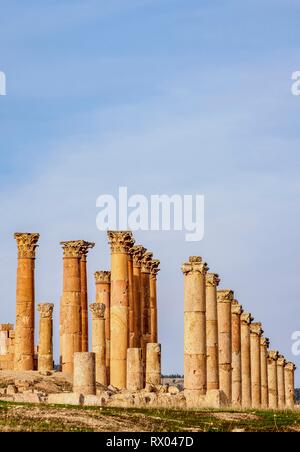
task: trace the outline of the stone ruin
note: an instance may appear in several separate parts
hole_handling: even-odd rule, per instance
[[[62,242],[63,254],[63,288],[60,304],[60,370],[67,380],[63,389],[55,391],[55,385],[49,393],[34,388],[34,384],[27,384],[22,381],[0,390],[0,396],[7,400],[51,403],[120,406],[191,408],[214,408],[231,407],[237,409],[294,409],[294,378],[295,366],[276,351],[269,349],[269,340],[264,337],[261,323],[255,322],[251,314],[245,311],[235,298],[233,290],[217,290],[220,280],[217,274],[208,272],[208,267],[201,257],[193,256],[182,267],[184,282],[184,392],[175,386],[163,385],[161,374],[161,346],[158,342],[158,330],[157,277],[160,263],[144,246],[136,245],[131,231],[108,231],[108,239],[111,250],[111,270],[95,272],[96,300],[88,308],[87,257],[94,244],[83,240]],[[0,371],[13,371],[31,374],[35,371],[44,376],[55,376],[53,357],[53,303],[39,303],[39,345],[35,349],[34,342],[35,308],[35,259],[39,234],[17,233],[15,237],[18,249],[16,312],[16,328],[9,324],[0,324]],[[92,343],[89,345],[89,309],[91,317]]]

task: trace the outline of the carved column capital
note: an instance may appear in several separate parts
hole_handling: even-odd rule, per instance
[[[154,259],[151,261],[150,270],[151,278],[153,278],[155,279],[157,275],[160,270],[159,268],[160,262],[158,259]]]
[[[133,259],[133,265],[136,267],[140,268],[143,257],[145,254],[147,250],[141,245],[136,245],[132,247],[131,251]]]
[[[40,314],[41,318],[52,318],[54,306],[54,304],[48,303],[41,303],[39,304],[38,305],[38,311]]]
[[[253,320],[254,320],[251,314],[252,313],[244,312],[241,316],[241,322],[246,324],[250,325]]]
[[[260,342],[262,347],[263,346],[267,348],[269,347],[270,343],[270,342],[269,338],[261,337]]]
[[[250,333],[255,335],[260,336],[263,334],[262,325],[260,322],[255,322],[250,325]]]
[[[270,360],[277,361],[277,360],[279,356],[279,352],[274,350],[270,350],[268,353],[268,357]]]
[[[232,314],[241,316],[242,312],[243,314],[243,309],[242,305],[239,304],[237,300],[233,300],[231,310]]]
[[[280,366],[284,367],[286,363],[286,361],[283,355],[279,355],[278,357],[277,364]]]
[[[207,265],[207,263],[203,262],[201,257],[199,256],[191,256],[190,258],[189,256],[189,261],[183,264],[182,267],[182,271],[185,276],[189,273],[194,272],[202,273],[201,274],[206,276],[207,273],[209,269]]]
[[[218,274],[214,273],[207,273],[206,276],[206,287],[218,287],[219,283],[220,283],[220,279]]]
[[[82,260],[86,260],[89,250],[93,249],[95,247],[95,243],[90,242],[82,241],[81,250],[81,258]]]
[[[94,273],[95,281],[96,284],[100,284],[105,283],[109,284],[111,281],[111,272],[109,271],[98,271]]]
[[[81,258],[82,254],[82,247],[85,241],[79,240],[75,241],[64,241],[60,243],[63,249],[64,254],[64,258]]]
[[[94,303],[90,305],[90,310],[92,314],[93,319],[104,319],[105,315],[106,306],[102,303]]]
[[[151,269],[151,265],[153,256],[153,253],[148,251],[146,251],[141,261],[141,272],[144,273],[150,274]]]
[[[285,369],[290,370],[288,371],[294,372],[296,369],[296,367],[294,363],[290,362],[286,362],[285,367]]]
[[[128,253],[134,242],[133,236],[131,231],[108,231],[107,234],[112,253]]]
[[[35,259],[35,252],[37,247],[38,247],[37,243],[39,239],[40,235],[37,233],[16,233],[15,232],[14,237],[17,243],[18,251],[18,258],[24,258]]]
[[[225,303],[227,302],[232,303],[234,299],[234,294],[233,290],[229,289],[224,289],[226,290],[218,290],[217,293],[217,299],[218,303]]]

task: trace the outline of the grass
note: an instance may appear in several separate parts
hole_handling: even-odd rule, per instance
[[[131,431],[136,432],[142,431],[155,432],[231,432],[238,429],[248,432],[281,432],[300,431],[300,411],[289,412],[253,411],[240,412],[234,411],[207,410],[195,411],[156,409],[130,409],[107,407],[86,407],[35,405],[0,402],[0,431],[53,432]]]

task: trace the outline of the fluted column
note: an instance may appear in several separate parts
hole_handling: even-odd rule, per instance
[[[161,385],[161,345],[157,343],[148,343],[146,350],[146,387],[153,386],[157,386]]]
[[[269,408],[272,409],[277,409],[278,407],[278,390],[277,367],[277,360],[279,355],[278,351],[269,351],[268,356],[268,378],[269,400]]]
[[[280,354],[277,361],[277,372],[278,402],[278,407],[280,410],[284,410],[286,405],[285,398],[285,375],[284,370],[286,362],[284,357]]]
[[[14,237],[17,243],[18,251],[17,286],[16,293],[16,321],[15,348],[14,369],[18,371],[25,371],[34,370],[34,338],[35,316],[35,254],[39,238],[39,234],[35,233],[16,233]]]
[[[137,391],[143,389],[143,380],[144,382],[143,374],[142,351],[140,348],[129,348],[127,351],[127,390],[132,391]]]
[[[241,356],[241,315],[243,312],[242,306],[235,300],[232,303],[232,312],[231,310],[232,318],[232,405],[237,408],[241,408],[242,398],[242,379]]]
[[[160,261],[154,258],[151,263],[150,274],[150,320],[149,318],[150,326],[150,343],[157,343],[158,339],[158,321],[157,298],[157,275],[160,270],[159,267]]]
[[[99,271],[94,273],[96,288],[96,303],[101,303],[105,305],[105,327],[106,349],[106,363],[107,383],[109,383],[110,377],[110,308],[111,286],[111,271]]]
[[[63,294],[61,298],[60,330],[61,344],[61,357],[62,371],[68,374],[73,374],[74,366],[74,353],[80,352],[82,344],[81,339],[81,274],[80,270],[81,252],[83,241],[70,241],[61,243],[64,253]]]
[[[232,334],[231,311],[231,307],[234,297],[233,290],[218,290],[217,294],[218,306],[219,341],[219,369],[220,389],[224,392],[227,397],[229,405],[232,401]]]
[[[257,409],[261,407],[261,367],[260,342],[261,336],[263,332],[261,327],[261,323],[255,322],[250,325],[250,337],[251,359],[251,383],[252,403],[252,407],[257,408]]]
[[[105,386],[107,385],[106,353],[105,321],[105,312],[106,308],[103,303],[95,303],[90,305],[90,310],[92,314],[92,352],[95,353],[96,359],[96,381],[101,384]]]
[[[219,389],[219,363],[218,334],[218,324],[217,301],[217,287],[219,284],[220,280],[218,275],[214,273],[206,273],[206,330],[207,338],[206,336],[207,344],[207,390],[214,390]]]
[[[253,319],[250,313],[244,312],[241,316],[241,352],[242,374],[242,408],[249,408],[252,406],[251,389],[251,365],[250,342],[250,325]]]
[[[146,250],[143,246],[137,245],[132,248],[133,262],[133,281],[134,303],[134,313],[135,311],[134,320],[134,348],[141,348],[142,342],[142,325],[141,294],[141,262]]]
[[[268,408],[269,403],[268,392],[268,362],[267,364],[268,355],[269,339],[267,338],[261,337],[260,341],[261,353],[261,407],[264,409]]]
[[[87,277],[87,256],[90,249],[94,248],[95,244],[93,243],[83,241],[81,249],[80,271],[81,285],[81,310],[80,315],[81,319],[81,332],[80,330],[81,338],[81,352],[88,352],[89,348],[88,339],[88,300]]]
[[[182,269],[184,277],[184,382],[185,394],[188,405],[192,405],[197,406],[200,398],[206,394],[207,388],[206,344],[206,274],[208,270],[207,264],[203,262],[201,257],[193,256],[189,258],[189,262],[183,264]]]
[[[150,272],[153,253],[146,251],[143,257],[141,264],[141,322],[142,332],[141,343],[141,347],[143,351],[143,359],[144,373],[146,370],[146,349],[147,345],[150,341],[150,326],[149,322],[150,302]]]
[[[132,234],[128,231],[108,231],[108,236],[111,248],[111,308],[110,331],[111,344],[110,351],[110,384],[120,389],[126,388],[127,359],[128,337],[128,312],[129,308],[128,287],[128,250],[132,242]]]
[[[129,301],[128,320],[128,326],[129,324],[128,333],[128,345],[131,349],[134,345],[134,321],[135,313],[134,298],[133,275],[133,247],[135,242],[133,237],[131,241],[128,245],[128,297]]]
[[[286,408],[291,410],[294,409],[295,399],[295,390],[294,375],[296,368],[296,366],[291,362],[289,362],[285,364],[284,373],[285,371],[285,390]]]
[[[39,342],[38,353],[38,370],[41,372],[53,371],[53,311],[54,305],[49,303],[38,304],[38,311],[40,314]]]

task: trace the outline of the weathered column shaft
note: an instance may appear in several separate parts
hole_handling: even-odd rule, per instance
[[[268,408],[269,403],[268,390],[268,362],[267,364],[268,355],[269,339],[267,338],[261,338],[260,344],[261,348],[261,405],[264,409]]]
[[[129,247],[128,258],[128,297],[129,301],[128,320],[128,326],[129,324],[128,333],[128,345],[131,349],[134,345],[134,323],[135,311],[134,298],[133,275],[133,258],[132,254],[133,250],[133,246]],[[132,245],[133,245],[134,241],[133,241]]]
[[[278,407],[280,410],[284,410],[286,405],[285,396],[285,374],[284,370],[286,362],[283,356],[279,355],[277,362],[277,375],[278,395]]]
[[[157,275],[159,271],[160,260],[155,259],[151,261],[150,280],[150,343],[157,343],[158,339],[158,327],[157,294]]]
[[[217,287],[219,284],[220,280],[217,274],[211,273],[207,273],[206,278],[206,318],[207,362],[207,390],[214,390],[219,389],[219,359],[218,355],[219,351],[218,344],[218,325],[217,302]]]
[[[250,336],[251,358],[251,383],[252,403],[252,407],[257,408],[257,409],[261,407],[261,367],[260,344],[260,339],[263,332],[261,328],[261,323],[257,322],[251,324],[250,329]]]
[[[35,315],[35,283],[34,279],[35,263],[35,252],[39,238],[39,234],[20,233],[16,233],[15,238],[17,242],[18,252],[17,286],[16,293],[16,318],[15,353],[14,364],[15,370],[22,371],[34,370],[34,337]]]
[[[155,386],[161,385],[161,345],[159,344],[148,343],[146,353],[146,385]]]
[[[96,290],[96,303],[101,303],[105,305],[105,327],[106,349],[106,366],[107,382],[109,385],[110,377],[110,313],[111,307],[110,309],[111,286],[111,271],[99,271],[94,274],[95,278]]]
[[[150,273],[151,265],[153,254],[150,252],[145,252],[142,260],[141,267],[141,330],[142,328],[141,346],[143,355],[143,359],[144,373],[146,369],[146,349],[147,345],[150,341]]]
[[[277,363],[278,355],[279,355],[277,351],[269,351],[268,356],[268,378],[269,400],[269,408],[272,409],[277,409],[278,407],[278,390],[277,367]]]
[[[134,348],[142,348],[142,321],[141,298],[141,262],[144,255],[146,251],[146,249],[140,245],[138,245],[133,247],[133,282],[134,304]]]
[[[127,351],[127,390],[131,391],[135,391],[143,389],[143,371],[142,352],[142,348],[129,348]]]
[[[294,409],[295,399],[295,392],[294,373],[296,368],[294,364],[290,362],[287,362],[285,366],[284,373],[285,371],[285,390],[286,408],[291,410]]]
[[[242,306],[236,301],[233,301],[232,306],[232,405],[237,408],[240,408],[242,403],[242,379],[241,356],[241,315],[243,312]]]
[[[92,352],[95,353],[96,361],[96,381],[101,384],[105,386],[107,385],[106,353],[105,321],[105,305],[101,303],[95,303],[90,305],[90,309],[92,314]]]
[[[218,314],[219,336],[219,369],[220,389],[224,392],[227,397],[229,405],[232,401],[232,340],[231,307],[234,295],[232,290],[218,290],[217,294],[218,304]]]
[[[110,351],[110,384],[120,389],[126,388],[127,360],[128,336],[128,312],[129,308],[128,289],[128,251],[132,243],[132,234],[127,231],[109,231],[108,236],[111,247],[111,308],[110,331],[111,344]]]
[[[87,395],[96,395],[96,381],[95,366],[96,358],[94,353],[78,352],[74,354],[74,367],[73,388],[73,392],[78,394]]]
[[[72,374],[74,367],[74,353],[81,351],[82,344],[81,329],[81,275],[80,271],[81,249],[83,241],[62,242],[64,253],[63,293],[61,300],[61,312],[60,317],[61,323],[60,327],[61,347],[61,357],[62,371],[68,374]]]
[[[48,303],[38,305],[38,310],[40,314],[39,342],[38,353],[38,370],[41,372],[53,371],[53,317],[52,319],[54,305],[49,303]]]
[[[251,387],[251,364],[250,341],[250,325],[253,319],[250,313],[244,312],[241,316],[241,354],[242,376],[242,408],[249,408],[252,406]]]
[[[206,274],[208,270],[206,263],[203,263],[201,257],[189,257],[189,262],[183,264],[182,269],[184,276],[184,384],[186,400],[189,405],[197,405],[199,398],[206,394],[207,388],[206,342]]]
[[[90,249],[91,249],[96,245],[93,243],[83,242],[81,250],[80,270],[81,286],[81,310],[80,314],[81,318],[81,332],[80,330],[81,338],[81,352],[88,352],[89,348],[88,339],[88,300],[87,277],[87,255]]]

